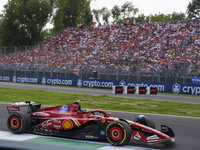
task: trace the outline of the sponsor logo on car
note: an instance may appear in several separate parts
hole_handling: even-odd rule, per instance
[[[98,139],[98,137],[96,136],[89,135],[85,135],[85,138],[90,139]]]
[[[134,135],[134,139],[136,140],[140,140],[141,138],[140,133],[139,135],[138,131],[136,135]]]
[[[61,125],[54,125],[53,127],[57,129],[57,130],[61,129]]]
[[[164,132],[168,132],[168,128],[163,126],[162,125],[161,131]]]
[[[102,123],[105,123],[105,119],[102,119]]]
[[[60,108],[60,112],[67,112],[68,108],[66,105],[64,105]]]
[[[61,124],[61,121],[59,120],[55,120],[57,119],[53,120],[53,123],[60,124]]]
[[[33,113],[33,116],[40,117],[48,117],[49,115],[50,114],[41,113],[37,112],[39,113]]]
[[[42,127],[45,128],[52,124],[51,121],[49,124],[49,120],[47,121],[46,121],[42,123]]]
[[[85,138],[92,139],[95,137],[91,135],[85,135]]]
[[[101,131],[100,133],[101,135],[105,135],[105,131]]]
[[[147,140],[152,140],[159,139],[157,135],[154,135],[147,137]]]

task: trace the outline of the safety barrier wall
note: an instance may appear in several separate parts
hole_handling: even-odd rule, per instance
[[[131,86],[138,86],[153,87],[157,87],[157,91],[163,93],[185,94],[194,95],[200,95],[200,84],[190,84],[170,83],[150,82],[136,82],[132,81],[116,80],[103,80],[93,79],[73,78],[61,78],[41,77],[36,77],[16,76],[12,76],[0,75],[0,81],[8,82],[25,83],[29,83],[47,85],[53,85],[70,86],[81,87],[94,88],[98,88],[111,89],[114,85]]]

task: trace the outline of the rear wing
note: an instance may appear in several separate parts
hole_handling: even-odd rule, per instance
[[[32,109],[28,111],[31,111],[29,112],[33,111],[33,106],[37,104],[36,103],[32,101],[25,101],[23,102],[11,102],[11,105],[13,106],[6,106],[9,114],[12,112],[16,111],[20,111],[20,107],[28,106],[28,109]]]
[[[31,101],[26,101],[22,102],[11,102],[11,105],[16,106],[29,106],[31,104],[32,105],[37,104],[35,102]]]
[[[9,114],[14,111],[20,111],[20,110],[19,106],[6,106]]]

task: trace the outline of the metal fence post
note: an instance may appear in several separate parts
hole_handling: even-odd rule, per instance
[[[99,39],[99,46],[98,57],[99,55],[98,60],[98,78],[99,80],[100,68],[100,54],[101,56],[100,49],[101,49],[100,46],[100,37]]]
[[[81,71],[80,69],[81,73],[81,76],[80,76],[82,79],[82,74],[83,62],[83,44],[82,42],[81,55]]]
[[[119,41],[118,48],[118,59],[117,72],[117,78],[116,78],[118,81],[119,77],[119,63],[120,53],[121,43]]]
[[[140,52],[140,44],[139,46],[140,42],[138,40],[138,56],[137,69],[137,81],[139,81],[139,66]]]
[[[68,67],[67,64],[68,64],[67,59],[67,53],[68,47],[67,46],[65,47],[66,53],[66,63],[65,67],[67,68],[64,69],[65,73],[65,79],[66,77],[66,71],[67,69],[69,73],[69,68],[66,67]],[[68,77],[69,77],[69,76],[68,75]]]
[[[161,66],[161,54],[162,46],[162,42],[161,40],[160,49],[160,55],[159,53],[160,57],[159,68],[159,81],[160,83],[160,78]]]
[[[25,76],[26,78],[26,73],[27,61],[27,46],[25,46],[25,67],[24,72],[25,70]]]
[[[183,79],[183,83],[185,83],[186,69],[186,52],[187,46],[186,48],[187,44],[187,41],[185,41],[185,47],[184,51],[185,49],[184,62],[184,68]]]
[[[14,74],[16,77],[17,64],[17,55],[16,57],[17,53],[17,47],[15,45],[15,56],[14,54],[15,58],[15,63]]]
[[[6,66],[5,62],[6,52],[6,47],[4,47],[4,66],[3,75],[5,75]]]
[[[51,73],[50,77],[52,77],[53,71],[53,56],[52,56],[54,51],[53,48],[53,44],[52,42],[52,47],[51,60]]]

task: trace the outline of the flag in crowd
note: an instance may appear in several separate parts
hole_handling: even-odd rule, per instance
[[[76,68],[75,66],[74,70],[74,74],[78,76],[79,76],[80,72],[80,68]]]
[[[64,72],[68,71],[67,70],[67,67],[63,67]]]

